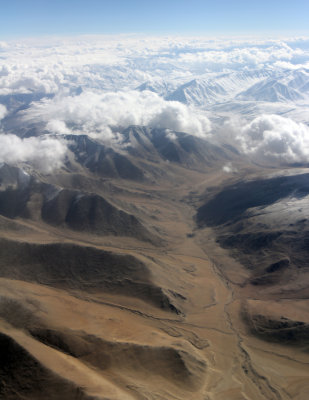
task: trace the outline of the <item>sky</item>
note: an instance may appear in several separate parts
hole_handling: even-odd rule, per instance
[[[213,0],[112,0],[0,0],[0,40],[14,38],[56,35],[143,33],[148,34],[251,34],[309,34],[309,2],[305,0]]]

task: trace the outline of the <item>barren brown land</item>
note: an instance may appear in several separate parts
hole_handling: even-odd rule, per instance
[[[7,400],[75,399],[118,400],[307,400],[309,391],[309,295],[307,209],[307,168],[262,168],[242,159],[231,149],[219,149],[205,142],[201,144],[191,137],[179,134],[178,141],[187,140],[184,146],[175,145],[175,139],[157,144],[148,139],[157,136],[134,126],[127,135],[134,144],[131,151],[112,151],[81,137],[71,147],[71,157],[62,170],[50,175],[43,175],[26,165],[1,165],[0,220],[0,398]],[[221,168],[228,160],[232,160],[238,172],[227,173]]]

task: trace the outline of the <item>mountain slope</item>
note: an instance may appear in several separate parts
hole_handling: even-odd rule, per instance
[[[207,78],[201,78],[195,79],[180,86],[166,97],[168,100],[179,101],[186,104],[189,104],[201,107],[229,101],[235,98],[238,93],[247,89],[268,77],[275,75],[274,71],[260,69],[262,70],[256,70],[240,72],[234,72],[219,74],[214,77]]]
[[[27,173],[22,169],[4,164],[0,169],[1,188],[0,195],[0,214],[6,217],[12,218],[21,217],[29,219],[41,219],[49,224],[59,226],[66,226],[72,229],[102,235],[128,236],[147,241],[158,242],[157,238],[147,230],[135,216],[117,208],[104,199],[103,197],[94,193],[81,192],[63,188],[40,181],[38,176]]]
[[[295,89],[277,81],[272,79],[265,79],[267,80],[258,83],[254,85],[247,90],[240,93],[236,98],[240,100],[255,101],[278,102],[292,101],[291,102],[302,100],[304,99],[303,95]]]
[[[43,174],[26,163],[0,166],[0,335],[11,360],[0,367],[2,393],[9,398],[39,398],[38,392],[49,398],[66,398],[126,400],[178,400],[233,399],[272,400],[307,399],[309,373],[307,336],[309,323],[308,260],[308,171],[295,168],[285,171],[274,168],[269,170],[252,164],[231,146],[215,146],[204,139],[183,133],[148,127],[133,126],[119,130],[117,143],[103,143],[84,135],[70,139],[70,148],[65,166],[52,174]],[[124,165],[134,166],[143,175],[123,174],[117,165],[117,154],[125,158]],[[114,172],[104,169],[107,157]]]
[[[287,175],[271,176],[228,185],[212,195],[210,199],[198,209],[197,220],[200,228],[207,226],[213,227],[217,242],[223,248],[247,270],[246,277],[238,279],[246,298],[242,302],[241,314],[251,333],[264,340],[299,347],[305,350],[307,346],[308,318],[307,313],[297,312],[298,307],[306,307],[309,300],[308,281],[309,283],[308,242],[309,229],[307,220],[308,210],[309,180],[308,173],[300,173],[292,176],[290,170]],[[229,276],[228,267],[223,266],[222,271]]]

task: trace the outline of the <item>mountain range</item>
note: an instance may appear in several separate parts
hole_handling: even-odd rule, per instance
[[[211,77],[201,75],[197,78],[187,82],[174,89],[169,87],[164,81],[154,83],[146,82],[137,88],[140,90],[150,90],[162,94],[169,100],[178,101],[197,106],[207,106],[232,100],[236,98],[246,101],[250,100],[276,102],[277,101],[296,101],[303,100],[308,98],[309,77],[309,71],[305,69],[299,69],[292,71],[282,71],[275,69],[260,69],[237,72],[219,73],[215,74]],[[275,94],[281,93],[281,96],[271,96],[269,91],[272,86]],[[291,93],[295,94],[292,97]]]
[[[308,392],[308,357],[309,297],[307,204],[309,195],[308,172],[305,166],[259,166],[228,144],[215,145],[204,138],[170,130],[133,125],[122,130],[116,144],[104,142],[85,135],[61,135],[69,145],[63,167],[51,173],[43,173],[29,162],[2,163],[0,169],[0,345],[2,352],[0,374],[0,395],[6,399],[115,399],[252,399],[305,399]]]

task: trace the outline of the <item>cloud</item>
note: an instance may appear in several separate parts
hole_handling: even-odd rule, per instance
[[[22,162],[29,162],[35,167],[39,169],[44,173],[49,173],[56,169],[61,167],[67,150],[66,144],[59,140],[47,137],[32,137],[23,139],[11,134],[0,134],[0,162],[5,162],[11,164]]]
[[[225,164],[222,168],[223,171],[227,173],[232,173],[237,172],[237,169],[233,166],[231,162],[229,162]]]
[[[165,134],[166,132],[166,137],[173,141],[177,140],[177,136],[174,132],[169,130],[170,129],[166,129]]]
[[[62,135],[70,134],[71,132],[69,128],[67,127],[65,122],[57,119],[50,119],[46,126],[46,130],[47,130],[56,134],[64,134]]]
[[[69,129],[73,133],[84,134],[103,139],[112,139],[113,135],[110,127],[126,127],[130,125],[142,125],[185,132],[202,137],[207,135],[210,130],[210,123],[207,117],[194,109],[176,101],[166,101],[155,93],[148,91],[137,91],[98,93],[88,91],[75,96],[57,96],[52,99],[45,99],[40,102],[33,103],[31,107],[24,112],[24,120],[30,122],[45,122],[47,130],[53,133],[68,133]]]
[[[0,105],[0,122],[7,114],[7,110],[5,106],[1,104]]]
[[[158,79],[163,76],[166,81],[182,84],[191,79],[197,72],[203,74],[208,71],[238,70],[247,67],[271,66],[276,63],[305,64],[309,61],[309,53],[306,39],[290,40],[223,39],[213,40],[202,37],[141,37],[132,35],[104,36],[86,36],[85,37],[14,41],[0,44],[1,57],[5,66],[0,69],[0,96],[15,93],[31,93],[56,94],[65,90],[69,92],[81,87],[91,90],[95,89],[104,91],[133,89],[146,81]]]
[[[271,65],[278,62],[288,62],[292,63],[296,60],[303,59],[308,59],[308,52],[297,48],[293,49],[285,43],[281,41],[269,43],[265,42],[260,43],[250,42],[245,43],[239,42],[228,46],[228,40],[225,47],[221,46],[203,50],[199,49],[195,51],[182,52],[178,56],[178,62],[181,64],[193,67],[205,67],[212,71],[223,70],[227,68],[234,70],[246,67],[259,67],[267,65]]]
[[[9,47],[7,43],[3,41],[0,41],[0,51],[8,48]]]
[[[235,93],[245,90],[255,83],[270,76],[286,84],[301,85],[302,94],[307,93],[308,81],[294,70],[309,66],[309,38],[286,38],[275,40],[225,38],[216,40],[203,37],[142,37],[134,35],[113,36],[94,36],[69,38],[31,39],[17,41],[1,42],[0,92],[2,107],[0,104],[0,121],[6,114],[6,106],[10,113],[10,121],[2,121],[3,129],[17,134],[19,126],[38,124],[52,134],[84,133],[96,138],[115,141],[117,128],[134,124],[158,127],[172,131],[183,131],[199,136],[206,136],[210,132],[211,126],[205,112],[176,101],[167,101],[157,94],[146,91],[140,92],[134,89],[146,82],[157,91],[167,96],[177,88],[197,78],[209,82],[220,83],[228,97],[215,96],[216,106],[213,110],[214,124],[221,125],[218,139],[229,134],[231,144],[238,143],[243,152],[254,157],[290,162],[307,160],[307,127],[297,122],[305,120],[308,97],[304,101],[303,108],[298,104],[293,106],[280,104],[280,109],[273,102],[263,106],[262,102],[235,102]],[[287,111],[293,119],[263,115],[250,122],[238,119],[238,115],[254,117],[265,112],[270,113]],[[221,117],[228,118],[233,114],[236,122],[233,127],[223,123]],[[191,93],[206,99],[199,88]],[[200,101],[201,107],[210,107],[210,102]],[[215,89],[206,85],[206,94]],[[25,159],[37,159],[33,154]],[[27,142],[26,138],[22,145],[25,150]],[[28,149],[24,154],[32,153]]]
[[[236,138],[243,152],[251,156],[256,159],[262,159],[270,161],[277,161],[285,163],[305,162],[309,162],[309,127],[304,124],[296,122],[289,118],[285,118],[277,115],[261,115],[243,127],[240,134]]]
[[[306,63],[300,64],[294,63],[294,64],[284,61],[278,61],[274,63],[273,66],[278,69],[289,70],[293,70],[308,69],[309,67],[309,61],[304,62]]]

